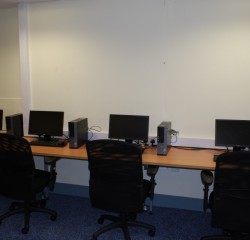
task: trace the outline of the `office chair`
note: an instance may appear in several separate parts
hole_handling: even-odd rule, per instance
[[[210,194],[209,205],[211,209],[212,217],[212,226],[223,230],[223,234],[220,236],[206,236],[201,238],[201,240],[207,240],[228,239],[237,240],[250,239],[250,151],[240,151],[238,152],[229,152],[219,155],[216,162],[214,181],[214,191]]]
[[[29,230],[30,212],[42,212],[50,215],[51,220],[56,220],[57,214],[55,211],[45,208],[46,203],[46,199],[36,200],[36,195],[43,192],[44,189],[50,185],[50,173],[46,171],[35,169],[34,160],[30,146],[27,140],[17,136],[6,134],[0,134],[0,195],[12,199],[18,202],[13,202],[7,212],[0,216],[0,222],[7,217],[24,212],[24,226],[22,229],[22,234],[27,234]]]
[[[122,228],[126,240],[131,240],[130,236],[128,226],[135,226],[148,229],[148,233],[151,237],[155,235],[155,227],[149,224],[141,222],[136,220],[136,214],[142,212],[145,199],[149,194],[151,186],[150,181],[143,179],[142,164],[142,151],[140,147],[129,143],[112,140],[95,140],[87,143],[86,146],[87,150],[90,175],[89,186],[89,191],[91,203],[93,207],[110,212],[114,212],[120,214],[117,216],[104,214],[98,219],[98,223],[102,224],[106,218],[107,219],[113,222],[105,226],[93,234],[92,240],[96,240],[99,235],[105,232],[118,227]]]

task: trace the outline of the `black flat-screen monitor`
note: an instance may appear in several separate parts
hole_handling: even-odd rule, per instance
[[[3,116],[3,110],[0,109],[0,130],[2,130]]]
[[[37,135],[44,138],[44,140],[51,140],[51,137],[58,136],[62,136],[63,134],[64,113],[65,112],[55,111],[32,111],[34,110],[30,111],[29,120],[29,126],[28,133],[31,135]]]
[[[133,115],[132,115],[110,114],[109,121],[109,132],[108,137],[112,139],[126,140],[127,142],[140,141],[138,140],[146,141],[148,140],[149,124],[149,116]]]
[[[250,120],[240,120],[220,119],[216,119],[215,122],[215,146],[233,147],[235,151],[236,149],[240,150],[242,148],[250,147]]]
[[[23,114],[21,113],[17,113],[19,114],[10,115],[5,117],[6,125],[6,131],[8,134],[15,135],[21,137],[24,135],[23,126]]]

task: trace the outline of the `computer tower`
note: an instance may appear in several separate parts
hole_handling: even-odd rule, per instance
[[[3,110],[0,109],[0,130],[2,130],[3,116]]]
[[[163,121],[157,128],[157,154],[160,155],[167,155],[168,151],[168,146],[170,146],[171,142],[171,136],[170,132],[171,128],[171,122],[169,122]]]
[[[16,114],[14,115],[10,115],[5,117],[6,123],[6,131],[8,134],[15,135],[21,137],[24,135],[23,132],[23,114]]]
[[[79,118],[68,122],[69,140],[69,147],[72,148],[78,148],[84,144],[88,141],[88,123],[87,118]]]

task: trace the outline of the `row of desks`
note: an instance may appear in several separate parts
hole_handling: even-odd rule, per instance
[[[142,157],[143,165],[147,165],[147,175],[150,176],[151,182],[155,183],[155,177],[158,171],[159,167],[164,167],[185,169],[202,170],[206,170],[213,171],[215,168],[214,155],[222,154],[222,150],[218,150],[197,148],[176,147],[172,147],[168,150],[168,154],[165,156],[157,155],[157,147],[149,147],[144,150]],[[77,149],[69,148],[69,143],[64,147],[55,147],[35,146],[31,146],[33,155],[40,156],[44,157],[45,168],[47,171],[50,165],[50,171],[52,178],[55,176],[56,168],[56,162],[61,158],[72,160],[78,160],[87,161],[87,153],[85,145],[84,145]],[[152,212],[153,201],[154,195],[154,191],[153,189],[150,204],[149,211]],[[31,140],[32,138],[25,137],[27,140]],[[51,188],[53,191],[54,185]]]
[[[166,156],[157,155],[157,151],[156,147],[149,147],[144,150],[143,157],[143,165],[153,165],[163,167],[179,168],[186,169],[209,170],[215,170],[215,162],[213,161],[214,155],[217,155],[222,152],[218,150],[203,149],[189,148],[185,148],[171,147],[168,152]],[[81,146],[82,147],[75,149],[71,148],[67,145],[64,147],[54,147],[36,146],[32,146],[32,151],[35,156],[53,157],[80,160],[87,160],[87,154],[85,145]]]

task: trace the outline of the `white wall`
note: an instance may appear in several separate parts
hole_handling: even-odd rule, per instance
[[[162,106],[156,107],[156,102],[163,102],[162,86],[157,84],[163,81],[162,74],[163,69],[162,60],[163,50],[161,46],[163,39],[163,23],[164,9],[161,1],[118,1],[108,0],[106,1],[66,1],[49,4],[39,4],[30,6],[30,53],[32,92],[32,107],[40,109],[59,109],[65,111],[66,122],[80,116],[88,116],[89,124],[102,126],[103,132],[107,131],[109,113],[116,113],[145,114],[151,116],[151,132],[160,120],[164,118],[162,114]]]
[[[51,109],[64,110],[66,115],[65,129],[68,121],[80,116],[88,117],[90,125],[100,125],[105,133],[108,128],[108,114],[113,113],[150,114],[150,135],[155,135],[157,125],[163,120],[172,121],[172,127],[180,132],[180,137],[202,138],[210,139],[214,138],[214,118],[236,118],[249,119],[248,103],[250,99],[248,92],[250,85],[249,77],[250,59],[250,17],[249,13],[250,5],[249,0],[187,0],[132,0],[78,1],[74,0],[49,3],[31,4],[29,10],[29,36],[32,95],[31,105],[35,109]]]
[[[210,1],[202,0],[179,0],[175,1],[166,1],[166,9],[167,14],[165,27],[166,39],[166,56],[165,87],[171,91],[165,96],[166,109],[166,115],[174,124],[175,128],[179,130],[181,136],[187,137],[214,138],[214,119],[217,118],[249,119],[250,115],[248,108],[250,97],[248,92],[250,85],[249,79],[250,75],[249,69],[250,65],[250,17],[249,12],[250,6],[250,2],[246,0],[222,0],[218,1],[214,0]]]
[[[18,13],[16,8],[12,8],[8,9],[0,9],[0,65],[0,109],[4,109],[4,116],[18,113],[22,113],[22,96],[20,78],[19,44],[18,35]],[[3,121],[3,129],[5,129],[5,121]]]

